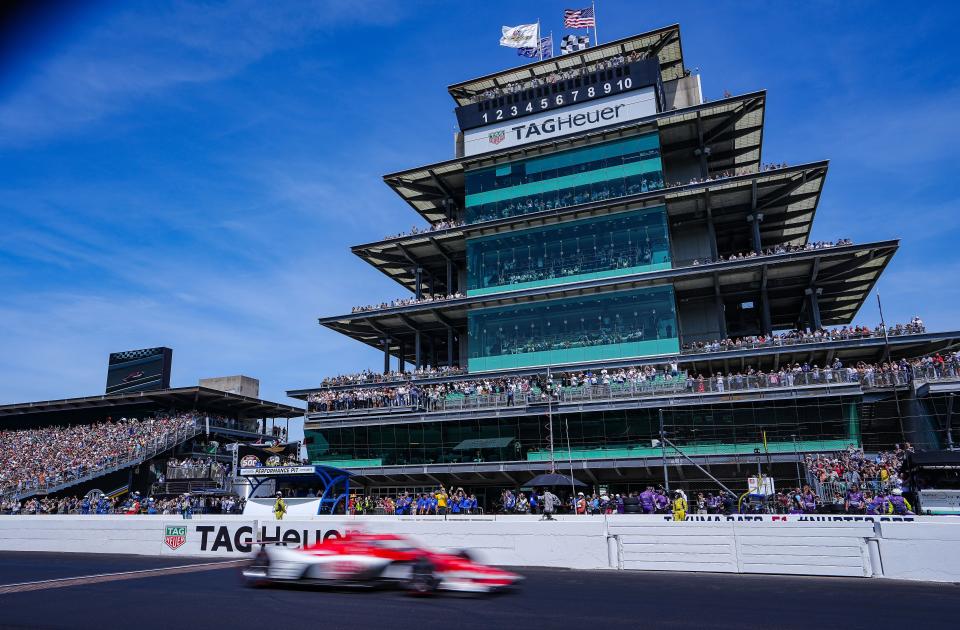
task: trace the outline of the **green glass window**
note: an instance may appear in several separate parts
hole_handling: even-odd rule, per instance
[[[639,136],[470,171],[465,174],[466,223],[473,223],[555,209],[660,189],[664,186],[658,134],[654,132]]]
[[[467,240],[467,295],[481,295],[501,291],[527,288],[671,268],[669,239],[665,208],[661,207],[577,221],[475,239]]]
[[[669,287],[656,287],[594,296],[562,299],[478,310],[468,313],[469,350],[468,365],[470,372],[481,371],[679,353],[679,343],[673,289]]]

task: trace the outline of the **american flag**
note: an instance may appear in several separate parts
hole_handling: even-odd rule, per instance
[[[567,28],[595,28],[595,16],[593,6],[588,8],[573,10],[568,8],[564,12],[564,26]]]

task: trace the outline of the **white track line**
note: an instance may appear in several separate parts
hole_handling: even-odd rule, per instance
[[[215,570],[238,565],[248,562],[248,560],[231,560],[219,562],[210,562],[142,570],[99,574],[92,575],[53,579],[11,584],[0,585],[0,595],[13,593],[60,588],[107,582],[145,578],[157,576]]]

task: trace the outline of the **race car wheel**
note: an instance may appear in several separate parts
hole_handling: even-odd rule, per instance
[[[435,576],[433,564],[429,560],[421,559],[417,561],[412,570],[407,587],[411,593],[418,595],[426,595],[436,590],[438,581]]]
[[[246,585],[252,587],[264,586],[267,582],[270,561],[269,555],[262,549],[242,572]]]

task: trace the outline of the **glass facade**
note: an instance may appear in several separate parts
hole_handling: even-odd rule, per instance
[[[476,295],[583,280],[671,268],[670,247],[665,207],[660,207],[564,223],[468,240],[467,245],[467,295]]]
[[[630,195],[663,188],[663,173],[658,134],[654,132],[639,136],[470,171],[465,174],[466,223],[473,223],[515,216]]]
[[[308,452],[312,462],[334,462],[341,466],[437,464],[488,461],[541,461],[549,459],[549,439],[546,415],[532,415],[519,418],[466,419],[453,421],[306,430],[305,435]],[[665,425],[674,442],[689,455],[754,454],[754,449],[772,453],[843,450],[850,444],[859,445],[859,420],[860,397],[834,397],[807,400],[743,402],[731,405],[674,408],[665,410]],[[650,444],[659,434],[658,409],[633,409],[603,412],[554,414],[555,437],[565,445],[557,457],[567,459],[567,431],[569,426],[570,455],[575,459],[592,459],[661,456],[661,449]]]
[[[666,286],[582,297],[554,300],[477,310],[468,313],[469,356],[468,369],[472,372],[479,371],[680,353],[673,288]]]

